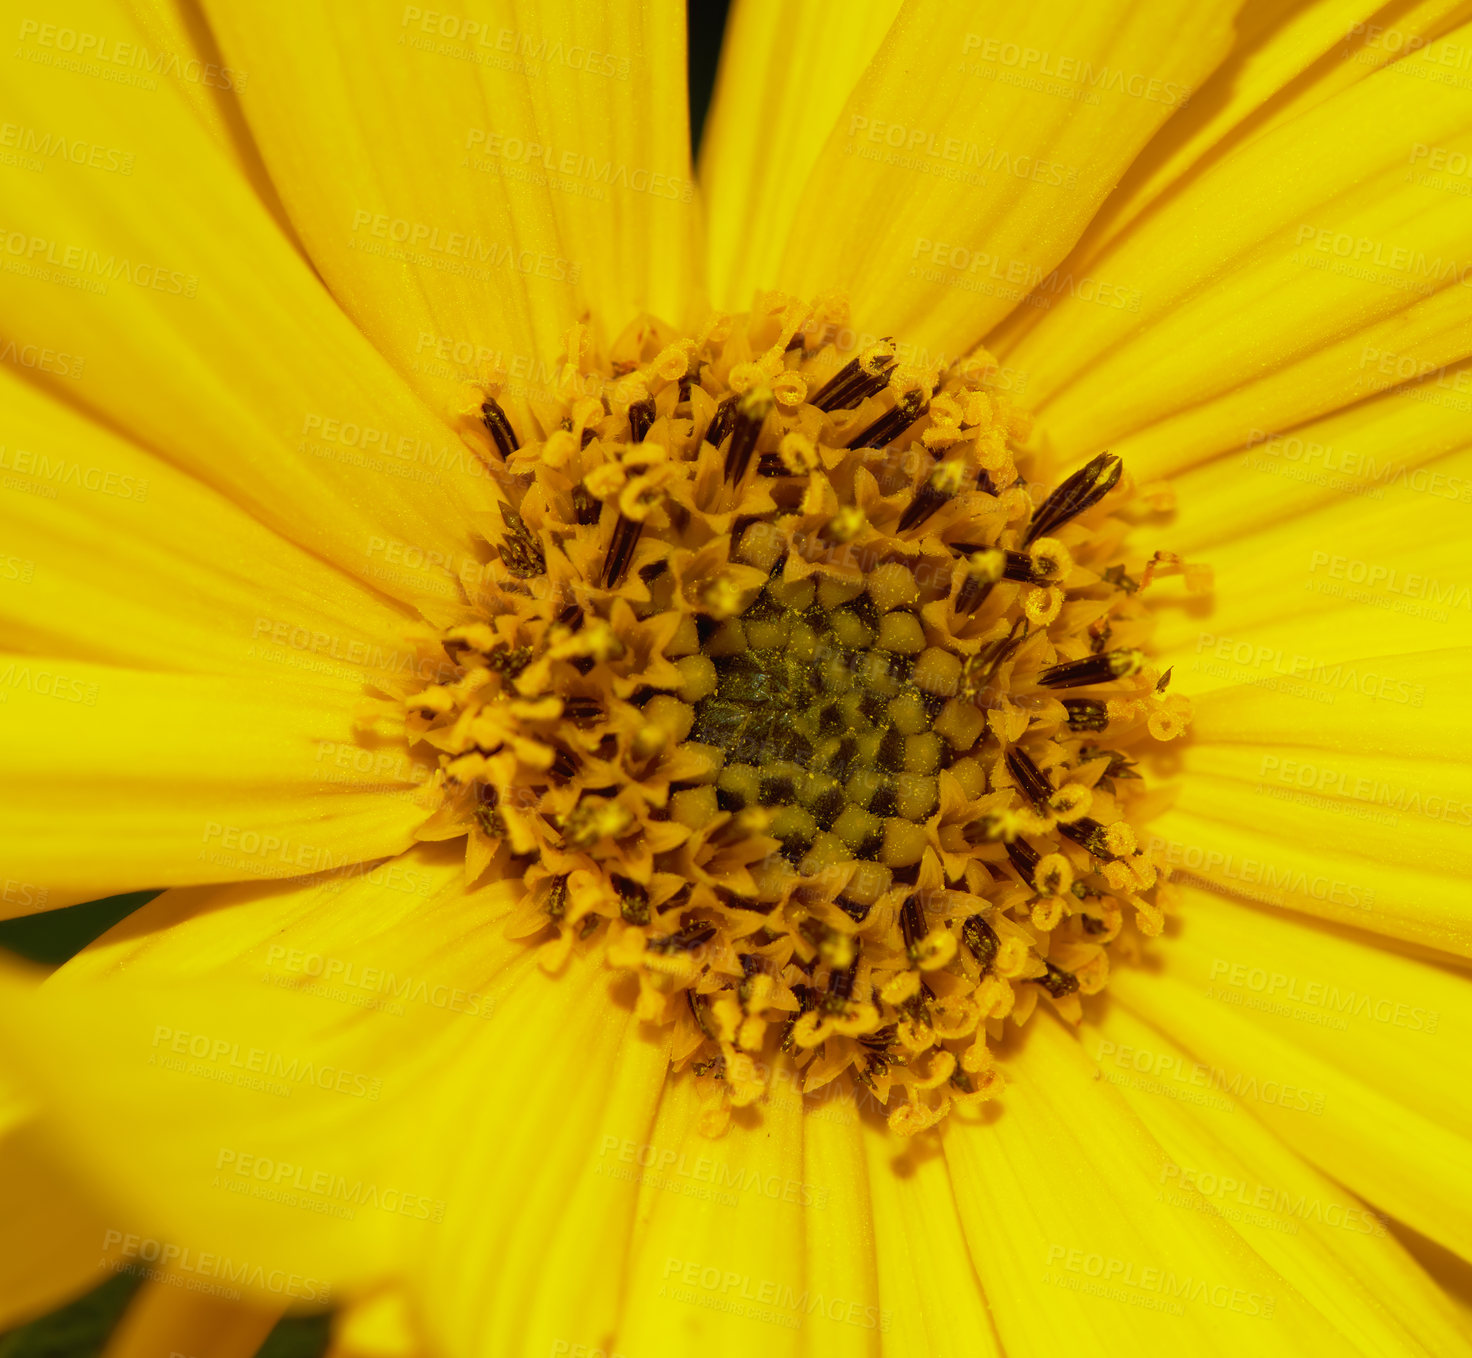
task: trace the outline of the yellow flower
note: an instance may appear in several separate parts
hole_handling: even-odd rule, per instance
[[[3,1312],[9,1324],[124,1271],[147,1278],[116,1351],[249,1352],[283,1309],[337,1308],[341,1355],[800,1353],[1465,1353],[1472,1204],[1466,1040],[1469,593],[1467,561],[1472,26],[1455,0],[1389,7],[1206,1],[737,5],[696,184],[688,153],[683,13],[671,3],[581,7],[73,2],[12,21],[0,239],[0,574],[5,914],[170,886],[41,985],[12,964],[0,974]],[[833,716],[859,731],[831,826],[767,760],[735,759],[709,703],[742,647],[803,658],[800,622],[849,656],[915,656]],[[838,870],[838,887],[796,909],[794,878]],[[773,723],[815,747],[825,707]],[[746,674],[753,711],[782,677],[771,664]],[[848,793],[859,774],[893,780],[882,803]],[[770,929],[731,923],[771,905]]]

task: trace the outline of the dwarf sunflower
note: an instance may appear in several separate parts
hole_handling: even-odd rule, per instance
[[[121,1271],[147,1279],[114,1342],[116,1352],[250,1353],[282,1310],[336,1308],[335,1352],[352,1354],[1033,1353],[1089,1344],[1106,1352],[1463,1353],[1472,1203],[1467,1151],[1468,586],[1472,25],[1465,4],[1250,3],[738,5],[696,182],[689,160],[682,12],[672,7],[76,3],[13,18],[0,300],[3,319],[4,902],[11,915],[169,885],[47,981],[4,971],[4,1316],[26,1317]]]

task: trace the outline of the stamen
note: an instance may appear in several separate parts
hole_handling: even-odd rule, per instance
[[[904,394],[893,408],[877,419],[848,442],[847,447],[854,450],[884,446],[896,440],[928,412],[929,403],[922,390],[912,389]]]
[[[810,402],[820,410],[828,412],[853,408],[868,397],[879,393],[887,384],[896,362],[893,339],[884,339],[863,354],[851,360],[823,386]]]
[[[738,485],[745,474],[766,418],[774,402],[770,388],[758,388],[747,392],[737,403],[733,431],[724,466],[725,480],[732,485]]]
[[[508,461],[513,453],[518,450],[520,446],[510,422],[505,413],[494,397],[487,395],[481,406],[481,416],[482,422],[493,440],[503,462]]]
[[[1099,502],[1119,481],[1123,468],[1122,460],[1108,452],[1097,456],[1067,479],[1039,506],[1023,539],[1023,547],[1029,545],[1037,538],[1054,532],[1057,528]]]
[[[1104,683],[1130,676],[1138,672],[1144,660],[1143,654],[1137,650],[1116,650],[1055,665],[1045,670],[1037,677],[1037,684],[1052,688],[1072,688]]]

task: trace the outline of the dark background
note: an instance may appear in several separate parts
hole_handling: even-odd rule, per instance
[[[134,1279],[120,1275],[63,1309],[0,1337],[0,1358],[93,1358],[101,1352],[111,1330],[137,1285]],[[57,966],[157,893],[139,892],[0,923],[0,947],[44,965]],[[713,85],[729,0],[688,0],[689,36],[689,80],[692,142],[697,149]],[[330,1323],[328,1316],[288,1317],[278,1324],[262,1350],[259,1358],[319,1358],[327,1350]],[[608,0],[612,3],[639,3],[635,0]]]

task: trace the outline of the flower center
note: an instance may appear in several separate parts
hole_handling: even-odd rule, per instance
[[[457,677],[404,697],[412,737],[438,749],[445,800],[423,837],[467,836],[471,871],[525,881],[526,895],[508,924],[556,970],[573,949],[597,949],[611,968],[637,977],[639,1017],[672,1025],[673,1061],[706,1082],[711,1125],[762,1096],[775,1061],[791,1061],[807,1092],[852,1079],[885,1106],[895,1129],[913,1133],[1001,1087],[992,1046],[1043,997],[1072,1021],[1106,980],[1110,955],[1161,929],[1167,887],[1132,825],[1147,806],[1135,753],[1183,731],[1190,708],[1144,660],[1150,620],[1138,594],[1156,576],[1187,571],[1174,556],[1135,557],[1118,511],[1143,509],[1117,458],[1102,454],[1049,492],[1029,480],[1028,421],[996,386],[997,366],[985,352],[936,371],[904,365],[892,340],[840,352],[841,313],[775,298],[748,317],[717,316],[694,338],[644,320],[599,356],[585,327],[570,332],[562,400],[536,403],[515,429],[492,382],[479,409],[482,445],[501,496],[488,565],[459,622],[436,639]]]

